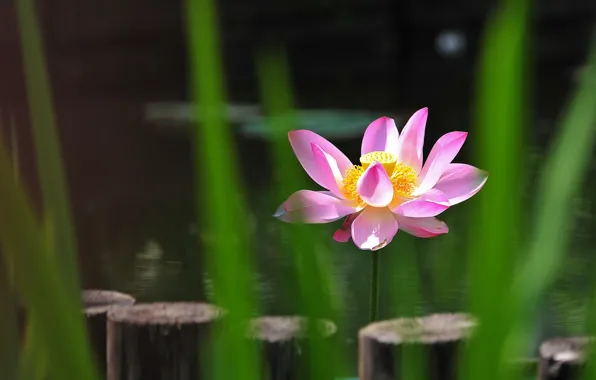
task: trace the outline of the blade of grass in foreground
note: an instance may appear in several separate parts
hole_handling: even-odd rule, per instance
[[[7,380],[17,379],[17,366],[19,354],[18,348],[20,343],[19,340],[16,308],[17,304],[16,293],[14,288],[11,274],[12,270],[0,255],[0,352],[0,368]],[[3,130],[2,120],[3,114],[0,110],[0,131]]]
[[[43,349],[43,344],[37,331],[38,330],[37,323],[30,317],[28,320],[26,337],[24,342],[19,364],[19,380],[43,380],[48,378],[47,367],[46,353]]]
[[[75,237],[62,163],[59,141],[52,104],[50,87],[39,30],[35,15],[35,10],[32,0],[16,0],[23,57],[24,68],[30,114],[35,145],[38,172],[40,177],[41,190],[43,199],[44,214],[50,215],[55,224],[55,253],[59,263],[59,268],[65,278],[67,289],[73,298],[79,302],[78,290],[79,282],[78,275]]]
[[[592,277],[588,281],[590,285],[589,304],[588,302],[586,323],[587,335],[592,337],[596,336],[596,278]],[[596,351],[592,345],[588,347],[587,358],[587,363],[581,375],[580,379],[584,380],[588,380],[596,378]],[[592,260],[590,267],[593,273],[596,267],[596,263]]]
[[[48,371],[55,379],[98,379],[92,364],[89,346],[86,337],[79,300],[72,297],[56,262],[46,253],[54,247],[46,247],[43,233],[23,190],[14,182],[14,175],[4,143],[0,141],[0,215],[0,238],[2,242],[5,261],[13,268],[15,283],[29,314],[36,318],[38,331],[47,353],[49,366]]]
[[[571,229],[566,228],[572,224],[572,200],[577,193],[587,169],[595,145],[596,131],[596,32],[592,40],[588,62],[579,87],[570,102],[562,120],[558,134],[555,139],[537,187],[536,212],[530,237],[527,260],[512,284],[511,291],[520,311],[520,322],[516,333],[522,338],[522,333],[529,324],[533,305],[537,304],[545,291],[555,278],[558,269],[562,266],[566,247],[569,241]],[[524,344],[516,339],[514,349]]]
[[[416,317],[421,315],[420,308],[424,301],[429,301],[422,299],[420,274],[422,269],[418,264],[419,253],[416,246],[415,238],[402,233],[394,241],[395,245],[390,245],[382,250],[385,266],[391,267],[391,281],[385,282],[390,284],[389,291],[394,305],[391,309],[395,317]],[[424,364],[423,353],[424,349],[415,344],[404,348],[394,361],[401,360],[398,365],[402,379],[427,379],[429,374]]]
[[[274,171],[279,199],[285,199],[293,192],[301,188],[308,188],[304,184],[302,171],[295,158],[288,142],[288,132],[297,127],[297,116],[293,106],[294,102],[286,58],[282,49],[269,47],[258,52],[257,63],[262,100],[268,120],[269,135],[272,140],[273,161],[275,164]],[[337,321],[337,310],[333,306],[328,292],[332,286],[330,254],[318,241],[320,235],[312,226],[296,224],[289,231],[289,239],[283,247],[283,252],[294,260],[300,295],[300,306],[307,316],[314,318],[325,317]],[[342,350],[338,347],[332,347],[325,342],[318,341],[313,337],[313,348],[309,359],[312,366],[312,373],[308,374],[309,379],[328,379],[332,377],[341,358]]]
[[[489,172],[489,180],[480,194],[479,208],[475,210],[470,234],[469,265],[469,279],[470,309],[480,320],[480,326],[466,353],[466,375],[469,380],[513,379],[512,375],[505,373],[501,355],[507,334],[510,330],[513,316],[508,296],[509,284],[515,263],[522,206],[521,201],[523,186],[523,136],[526,108],[525,87],[525,43],[529,5],[527,0],[503,0],[501,7],[488,27],[483,47],[478,78],[477,127],[473,131],[480,159],[479,166]]]
[[[0,367],[3,379],[8,380],[16,380],[18,376],[19,338],[17,322],[15,289],[14,289],[10,280],[9,269],[2,257],[0,257],[0,353]]]
[[[207,266],[213,276],[215,301],[231,311],[225,319],[229,326],[240,326],[255,312],[255,299],[250,277],[252,265],[246,229],[246,210],[242,197],[231,134],[225,119],[225,101],[215,6],[212,0],[187,0],[187,22],[190,52],[191,86],[197,112],[197,120],[203,120],[202,125],[197,126],[195,137],[195,184],[203,189],[204,198],[197,196],[197,216],[202,214],[210,236],[214,238],[206,255]],[[221,379],[259,379],[258,364],[253,347],[239,335],[232,334],[233,329],[222,328],[221,338],[214,341],[216,356],[215,376]]]
[[[47,368],[47,353],[40,335],[38,332],[40,324],[38,320],[40,316],[32,314],[27,317],[26,333],[23,342],[23,347],[19,365],[20,380],[42,380],[48,377]],[[53,224],[50,218],[46,216],[43,221],[42,230],[44,240],[44,245],[47,250],[45,253],[51,259],[54,254],[53,250],[55,249]]]

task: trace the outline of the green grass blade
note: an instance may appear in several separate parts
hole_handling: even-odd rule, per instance
[[[0,141],[0,197],[0,239],[3,245],[3,253],[6,261],[13,268],[15,283],[29,314],[38,321],[39,334],[48,357],[49,372],[58,378],[97,379],[92,363],[80,306],[80,300],[72,298],[68,287],[56,261],[48,253],[54,248],[45,246],[44,235],[24,192],[15,182],[13,170],[3,141]]]
[[[207,265],[214,279],[215,302],[231,311],[226,319],[228,324],[238,326],[255,313],[256,303],[250,276],[252,272],[251,252],[246,229],[246,208],[244,204],[242,188],[239,180],[231,134],[225,118],[225,101],[218,34],[216,22],[217,18],[214,2],[210,0],[188,0],[187,4],[189,44],[192,82],[191,87],[196,104],[197,120],[204,120],[197,128],[195,136],[195,178],[197,187],[201,189],[204,196],[197,196],[197,213],[203,217],[212,242],[206,255]],[[252,346],[224,328],[220,339],[215,341],[217,355],[216,376],[223,379],[259,379],[258,363]],[[234,361],[233,365],[228,364],[231,357]]]
[[[18,367],[20,339],[17,326],[16,299],[16,294],[9,275],[10,269],[4,260],[0,256],[0,308],[1,312],[0,327],[0,367],[2,375],[2,379],[9,380],[18,380]]]
[[[302,168],[294,156],[288,140],[288,132],[297,128],[297,117],[294,107],[293,91],[290,81],[289,67],[283,48],[268,46],[258,51],[256,59],[262,102],[268,120],[269,136],[272,142],[272,148],[277,198],[285,200],[290,194],[299,189],[309,188]],[[294,263],[299,290],[299,302],[304,314],[313,318],[330,318],[337,323],[338,311],[328,295],[334,287],[331,265],[329,261],[330,253],[320,241],[322,235],[316,230],[322,226],[315,226],[295,224],[283,226],[288,238],[282,249],[285,254],[290,255]],[[313,340],[313,348],[310,358],[311,372],[308,377],[312,379],[328,379],[342,366],[343,356],[340,348],[321,341]]]
[[[39,30],[35,15],[35,9],[32,0],[16,0],[17,10],[29,107],[36,153],[37,165],[40,181],[43,201],[44,213],[51,216],[56,225],[55,230],[56,253],[60,268],[72,297],[78,297],[78,277],[75,236],[71,215],[60,150],[60,146],[51,99],[52,99],[50,88]]]
[[[33,318],[29,318],[27,328],[27,332],[25,340],[23,344],[23,348],[19,364],[19,380],[43,380],[48,378],[47,367],[47,356],[43,344],[37,331],[38,327]]]
[[[415,237],[409,236],[402,232],[398,234],[390,245],[380,250],[383,267],[387,268],[382,275],[390,275],[386,284],[390,284],[388,290],[392,304],[391,310],[392,314],[391,318],[408,318],[420,316],[425,314],[421,307],[423,303],[420,274],[422,269],[418,264],[419,251],[417,251]],[[400,372],[399,377],[405,379],[427,379],[429,374],[425,365],[423,354],[424,349],[418,345],[406,345],[395,359]]]
[[[593,151],[596,131],[596,38],[593,38],[587,66],[582,80],[569,104],[560,124],[560,128],[545,164],[537,187],[538,191],[536,202],[534,224],[528,249],[528,257],[512,285],[512,293],[520,309],[522,320],[527,323],[533,311],[531,307],[537,304],[547,288],[554,280],[565,256],[565,250],[570,238],[570,230],[566,227],[572,224],[572,201],[579,190],[590,161],[590,156]],[[518,331],[524,330],[524,326],[519,326]]]
[[[586,319],[585,327],[587,331],[586,335],[592,337],[596,336],[596,318],[593,317],[596,316],[596,279],[593,278],[589,280],[591,291],[589,295],[588,305],[586,309],[587,316]],[[594,379],[596,375],[596,351],[592,345],[587,348],[587,364],[584,368],[582,373],[579,379],[585,380]],[[596,262],[589,266],[593,272],[596,267]]]
[[[481,193],[479,207],[475,212],[470,232],[469,271],[470,310],[481,319],[480,327],[467,352],[467,378],[471,380],[511,379],[503,372],[501,352],[506,344],[505,339],[512,323],[512,313],[508,297],[509,283],[514,267],[521,223],[523,180],[523,132],[525,127],[527,104],[525,96],[525,60],[529,2],[525,0],[504,1],[488,28],[484,41],[478,77],[477,127],[472,131],[480,158],[480,167],[489,172],[489,180]]]

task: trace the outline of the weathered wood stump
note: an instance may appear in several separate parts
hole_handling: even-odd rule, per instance
[[[472,316],[465,314],[437,314],[418,318],[404,318],[373,323],[361,329],[359,333],[359,380],[387,380],[391,379],[408,380],[403,377],[402,368],[405,359],[414,352],[422,361],[421,365],[426,374],[425,379],[436,380],[453,380],[457,379],[458,352],[462,341],[466,339],[471,333],[476,324],[475,320]]]
[[[135,304],[135,299],[130,295],[114,291],[100,290],[84,290],[82,293],[83,311],[86,318],[87,329],[89,338],[95,358],[97,367],[104,375],[106,372],[106,336],[107,312],[114,307],[127,306]]]
[[[313,378],[309,374],[313,368],[311,360],[312,351],[311,344],[322,344],[336,333],[336,327],[333,322],[326,320],[318,320],[313,329],[309,330],[308,318],[296,316],[266,316],[251,320],[249,325],[248,334],[249,339],[255,340],[260,347],[262,358],[263,379],[276,380],[288,380]]]
[[[204,346],[209,339],[213,325],[223,314],[222,310],[213,305],[201,303],[179,302],[181,303],[158,303],[142,304],[114,309],[108,312],[107,338],[108,352],[108,380],[181,380],[200,379],[206,363],[199,363],[199,345]]]
[[[540,349],[539,380],[564,380],[579,379],[581,371],[584,366],[587,347],[591,340],[589,337],[569,337],[567,338],[556,338],[547,340],[540,345]]]

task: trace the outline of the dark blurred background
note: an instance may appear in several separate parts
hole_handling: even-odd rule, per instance
[[[191,154],[189,134],[188,89],[184,4],[174,0],[39,0],[38,12],[42,27],[78,239],[83,286],[127,290],[141,299],[196,299],[209,289],[209,282],[194,254],[202,235],[194,223]],[[472,119],[475,65],[484,25],[495,2],[478,0],[327,0],[292,2],[222,0],[218,1],[228,100],[239,114],[234,124],[241,166],[250,200],[259,195],[271,180],[265,137],[242,132],[242,115],[258,113],[259,93],[255,62],[257,48],[275,43],[286,47],[297,106],[300,110],[330,110],[339,116],[348,111],[370,112],[369,122],[383,114],[394,116],[400,128],[413,111],[427,105],[430,110],[426,152],[440,135],[451,130],[469,130]],[[596,8],[595,0],[536,0],[529,65],[533,107],[528,127],[528,151],[540,158],[552,134],[557,117],[583,65]],[[38,206],[39,200],[15,13],[11,0],[0,2],[0,118],[5,136],[9,136],[24,181]],[[273,247],[264,247],[262,270],[258,275],[268,312],[292,312],[281,295],[270,294],[290,263]],[[255,233],[271,233],[271,214],[282,199],[268,198],[251,201]],[[342,123],[326,126],[335,143],[357,158],[361,133],[367,125],[364,121],[356,130],[342,130]],[[340,275],[340,280],[359,288],[360,296],[345,298],[366,308],[366,280]],[[367,258],[362,255],[337,269],[354,275]],[[594,237],[588,228],[579,244],[584,251],[593,251]],[[592,212],[577,217],[592,220]],[[469,143],[462,154],[470,156]]]

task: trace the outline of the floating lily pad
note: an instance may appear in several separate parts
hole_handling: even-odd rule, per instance
[[[178,131],[182,130],[190,131],[190,126],[197,122],[201,122],[200,114],[201,108],[199,107],[198,119],[195,111],[195,107],[192,103],[186,102],[154,102],[146,104],[145,111],[145,120],[150,123],[157,126],[161,129],[167,130]],[[228,104],[224,111],[228,121],[234,124],[243,124],[255,120],[259,120],[262,118],[260,110],[258,106],[247,104]]]
[[[297,110],[294,116],[293,124],[295,129],[307,129],[330,139],[337,139],[352,138],[361,136],[368,125],[383,114],[379,113],[331,109],[329,110]],[[185,102],[157,102],[148,104],[145,111],[145,118],[148,122],[157,126],[161,129],[173,131],[189,131],[191,125],[197,122],[201,122],[199,107],[198,119],[193,104]],[[275,126],[280,125],[287,129],[287,125],[283,123],[269,123],[270,119],[262,115],[259,107],[255,105],[229,104],[225,110],[225,116],[229,122],[237,126],[243,135],[267,139],[274,137],[276,133]]]
[[[346,111],[338,110],[300,110],[296,112],[296,119],[293,120],[297,129],[307,129],[328,138],[333,139],[351,138],[361,136],[368,125],[373,121],[383,115],[369,112]],[[273,137],[275,133],[274,125],[269,124],[267,118],[260,118],[243,124],[240,127],[241,133],[248,136],[255,136],[265,138]]]

